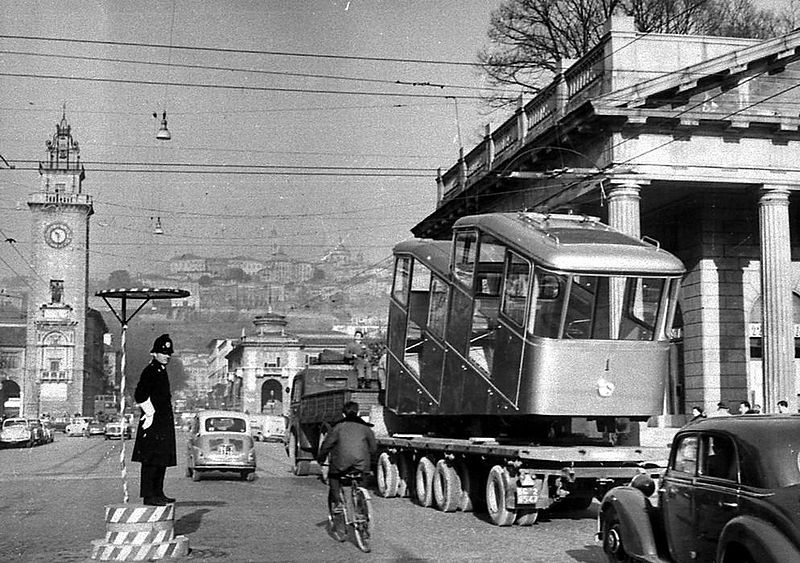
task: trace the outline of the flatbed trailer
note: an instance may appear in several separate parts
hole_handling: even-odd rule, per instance
[[[666,464],[669,452],[668,447],[578,445],[562,446],[504,443],[492,438],[455,439],[413,435],[378,436],[379,451],[376,472],[379,495],[384,497],[411,496],[421,505],[445,511],[485,509],[493,523],[501,526],[534,524],[541,510],[564,508],[580,509],[588,507],[594,498],[600,498],[610,487],[629,482],[636,474],[645,473],[656,479]]]

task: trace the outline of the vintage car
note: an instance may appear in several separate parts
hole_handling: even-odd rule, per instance
[[[283,415],[255,414],[257,415],[250,414],[250,435],[257,441],[283,442],[286,434],[286,421]]]
[[[65,433],[66,431],[66,427],[70,422],[68,418],[62,417],[58,417],[52,420],[53,428],[54,431]]]
[[[127,423],[122,423],[118,421],[106,423],[104,432],[106,440],[117,439],[123,439],[121,438],[132,439],[132,431],[130,425]]]
[[[658,485],[645,474],[635,477],[630,486],[615,487],[604,495],[598,515],[598,535],[608,561],[631,561],[718,562],[781,563],[800,560],[800,415],[744,415],[703,419],[690,423],[678,432],[673,441],[668,465]]]
[[[89,423],[92,419],[88,417],[76,417],[71,419],[70,423],[66,426],[65,430],[66,436],[89,436],[88,427]]]
[[[237,472],[241,478],[250,481],[254,479],[256,467],[256,458],[255,445],[249,430],[248,415],[238,412],[218,410],[199,411],[192,419],[187,442],[187,467],[186,474],[195,481],[199,481],[204,473],[211,471]]]
[[[87,431],[89,436],[105,435],[106,424],[98,420],[91,420],[87,426]]]
[[[24,418],[10,418],[3,421],[0,431],[0,444],[4,447],[24,446],[33,447],[36,443],[36,438],[33,430],[28,420]]]

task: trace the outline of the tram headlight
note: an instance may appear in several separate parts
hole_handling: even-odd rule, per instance
[[[614,393],[615,387],[614,383],[608,380],[603,377],[597,380],[597,392],[600,397],[605,398],[610,397]]]

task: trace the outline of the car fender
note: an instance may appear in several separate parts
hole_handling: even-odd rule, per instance
[[[629,486],[618,486],[607,492],[602,501],[599,516],[601,522],[610,509],[614,511],[618,516],[621,526],[620,534],[626,551],[629,555],[646,558],[658,558],[656,535],[651,518],[651,506],[649,501],[640,490]]]
[[[780,563],[788,561],[800,561],[800,549],[794,544],[778,529],[770,523],[752,516],[743,515],[731,519],[722,530],[717,549],[717,561],[723,561],[729,544],[736,543],[747,549],[754,561],[769,563]],[[734,552],[741,553],[741,547],[732,548]]]

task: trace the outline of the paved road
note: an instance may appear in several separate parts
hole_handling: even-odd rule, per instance
[[[191,552],[185,561],[227,562],[254,561],[524,561],[555,563],[603,561],[599,545],[593,540],[595,507],[585,511],[560,514],[529,528],[520,527],[498,528],[487,523],[481,514],[462,513],[448,514],[416,506],[407,499],[373,499],[376,518],[372,554],[362,554],[352,543],[336,543],[326,534],[325,486],[313,477],[294,477],[288,472],[285,453],[281,444],[257,443],[259,466],[256,481],[248,482],[221,475],[195,483],[184,476],[184,436],[179,432],[178,441],[179,467],[167,470],[166,493],[177,498],[175,532],[188,537]],[[122,502],[122,484],[119,460],[120,442],[93,438],[67,438],[59,433],[54,443],[29,449],[0,450],[0,561],[49,562],[90,561],[91,541],[105,536],[104,505]],[[138,463],[129,467],[130,502],[138,502]],[[126,442],[129,457],[131,444]]]

